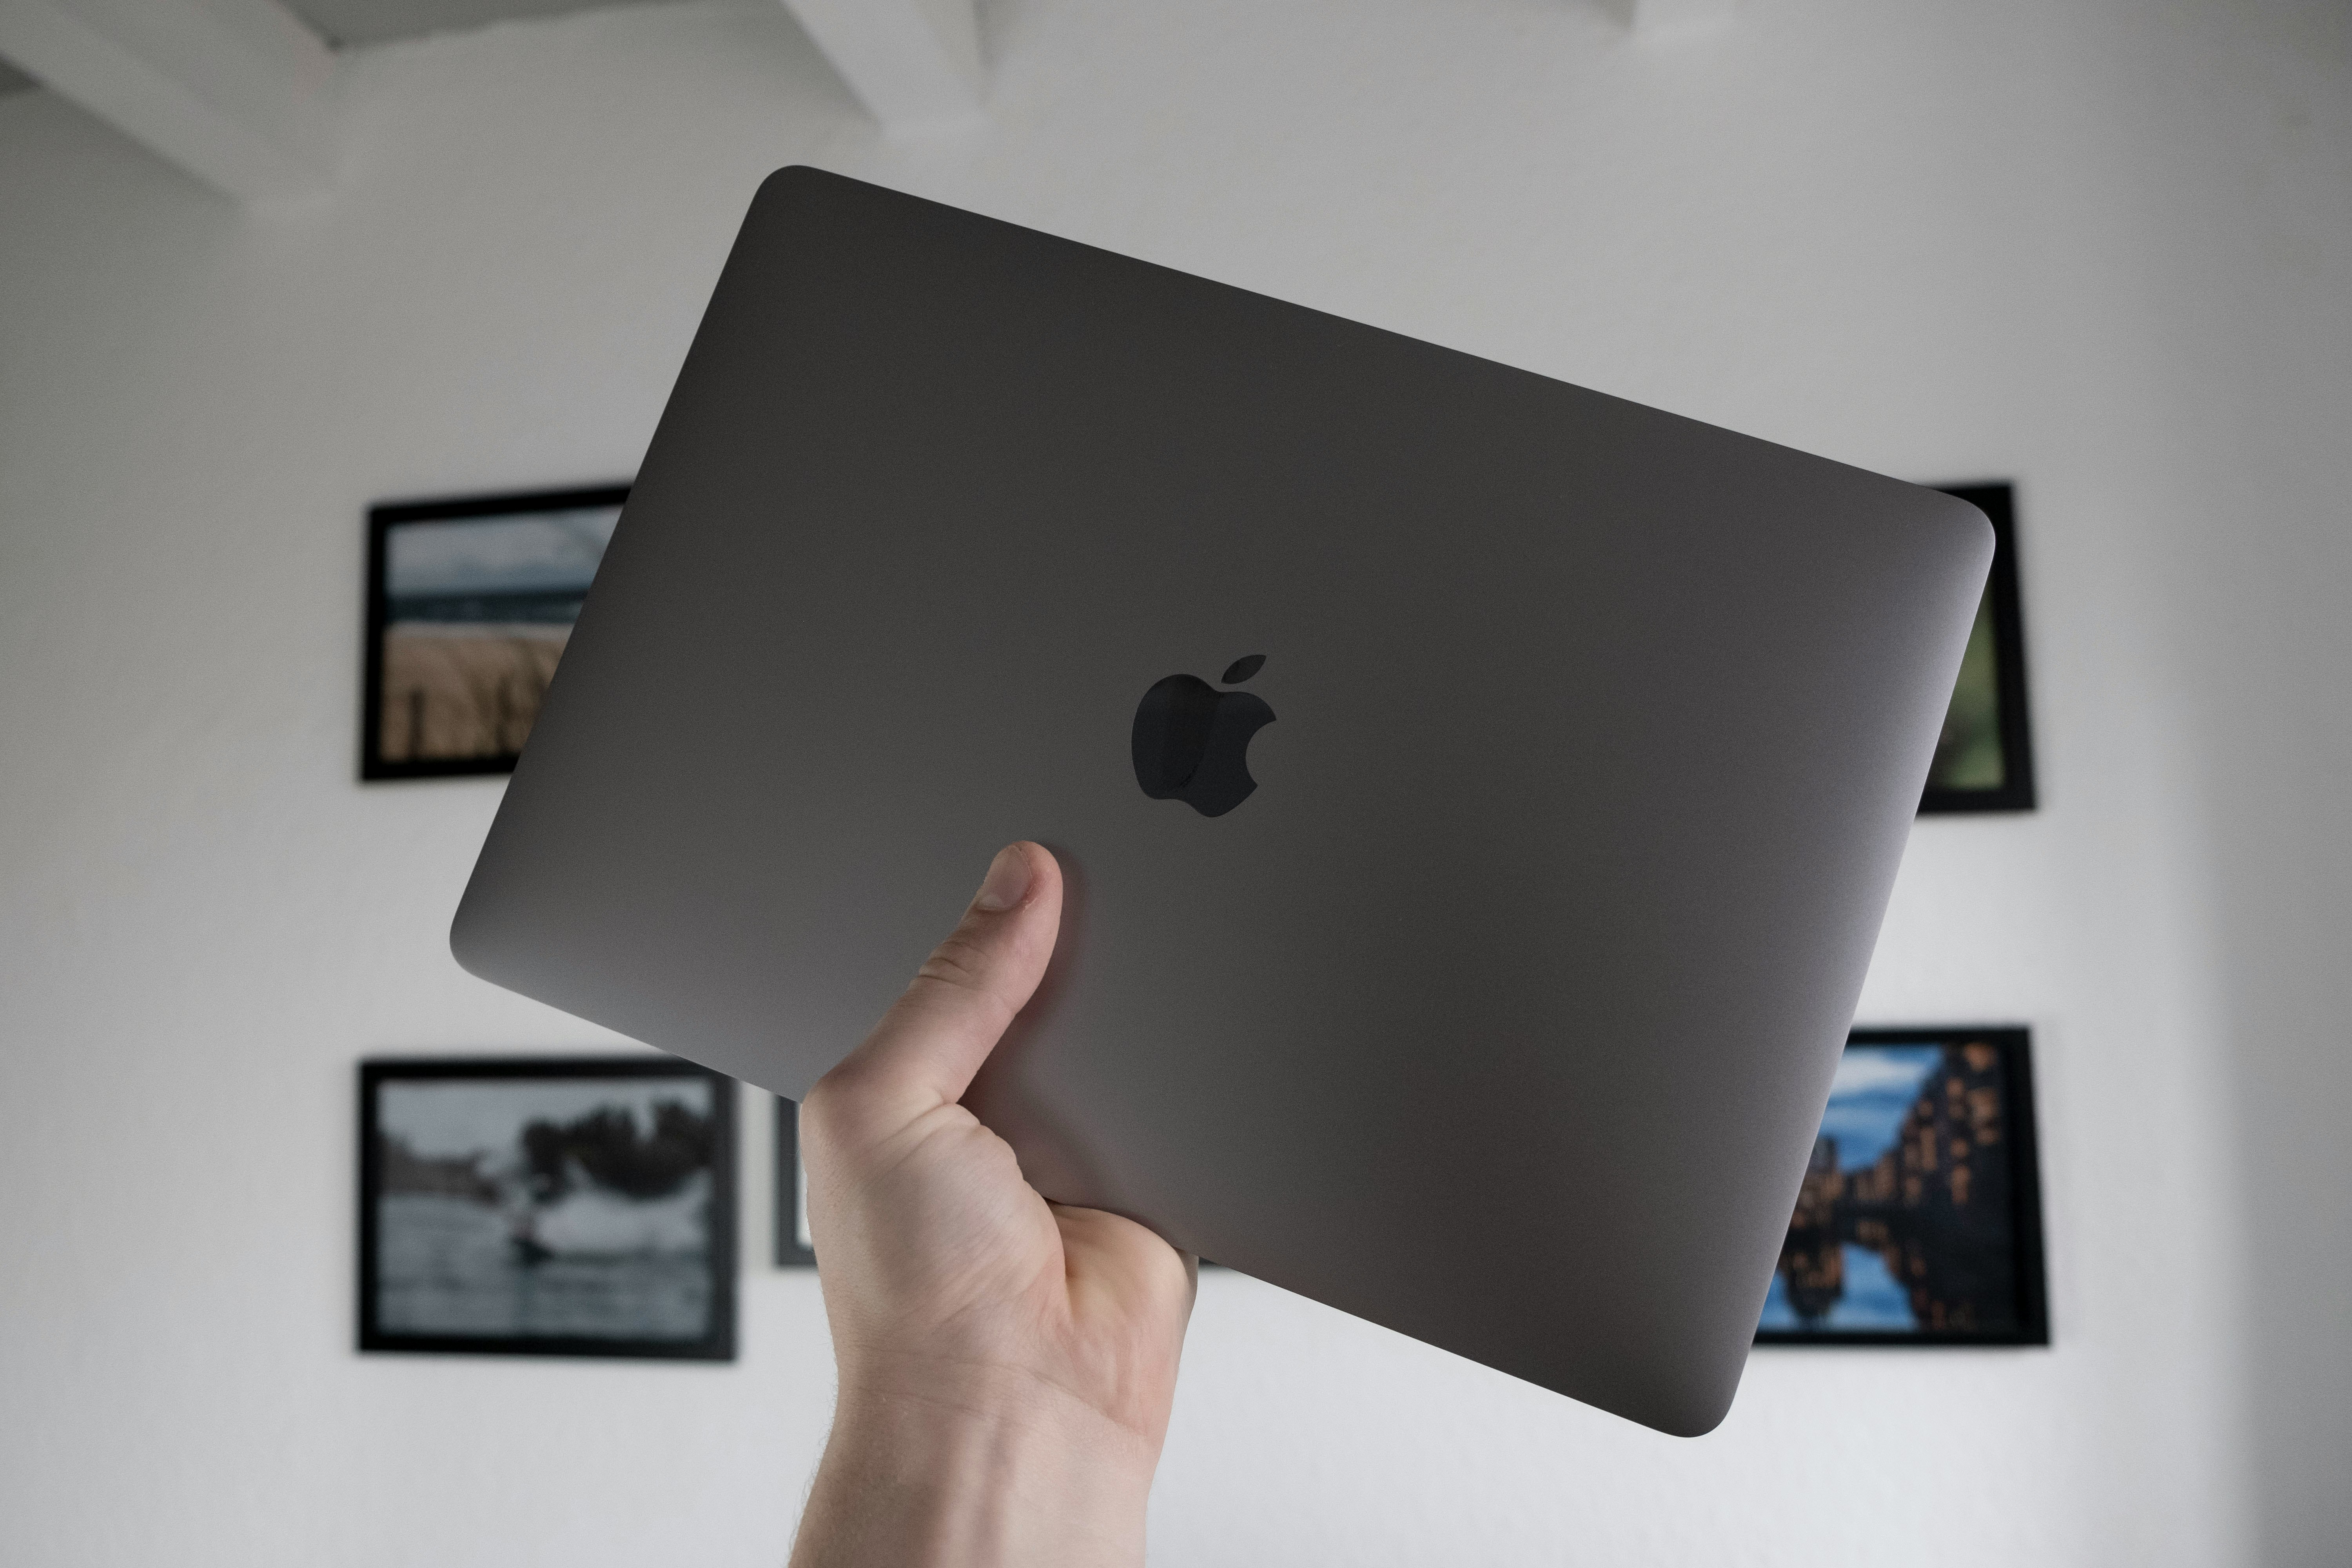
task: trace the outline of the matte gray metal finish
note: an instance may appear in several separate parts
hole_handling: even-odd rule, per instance
[[[829,174],[785,169],[756,196],[465,898],[452,945],[474,973],[796,1100],[863,1035],[964,905],[994,848],[1026,836],[1055,849],[1073,889],[1055,969],[968,1099],[1049,1197],[1133,1215],[1186,1249],[1669,1433],[1706,1432],[1728,1409],[1892,883],[1992,549],[1982,515],[1943,495],[1358,324]],[[1248,753],[1256,792],[1216,818],[1139,787],[1129,730],[1147,689],[1265,654],[1247,688],[1275,710]]]

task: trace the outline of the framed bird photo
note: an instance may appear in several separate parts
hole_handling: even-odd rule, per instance
[[[735,1082],[677,1058],[645,1057],[373,1059],[360,1068],[359,1343],[361,1350],[731,1361],[735,1353]]]

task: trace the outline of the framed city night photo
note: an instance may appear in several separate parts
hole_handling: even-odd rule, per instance
[[[370,510],[361,759],[361,777],[370,781],[503,773],[514,767],[628,494],[626,486],[384,504]]]
[[[730,1361],[735,1356],[735,1082],[722,1075],[671,1058],[636,1057],[376,1059],[360,1066],[359,1343],[361,1350]]]
[[[1756,1335],[1759,1344],[1927,1345],[2047,1345],[2049,1340],[2028,1031],[2007,1027],[1855,1029],[1843,1054]]]

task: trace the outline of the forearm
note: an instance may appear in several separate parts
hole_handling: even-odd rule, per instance
[[[792,1559],[792,1568],[1138,1568],[1143,1559],[1145,1512],[1157,1446],[1089,1411],[1059,1408],[1036,1399],[866,1393],[847,1388],[806,1507]]]

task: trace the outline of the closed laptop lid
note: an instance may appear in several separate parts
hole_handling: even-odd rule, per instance
[[[1704,1432],[1728,1409],[1901,853],[1992,549],[1982,515],[1952,498],[1407,338],[837,176],[785,169],[754,199],[457,913],[452,945],[474,973],[795,1100],[856,1042],[951,922],[996,847],[1030,837],[1061,857],[1071,889],[1054,969],[967,1099],[1049,1198],[1132,1215],[1184,1248],[1664,1431]]]

